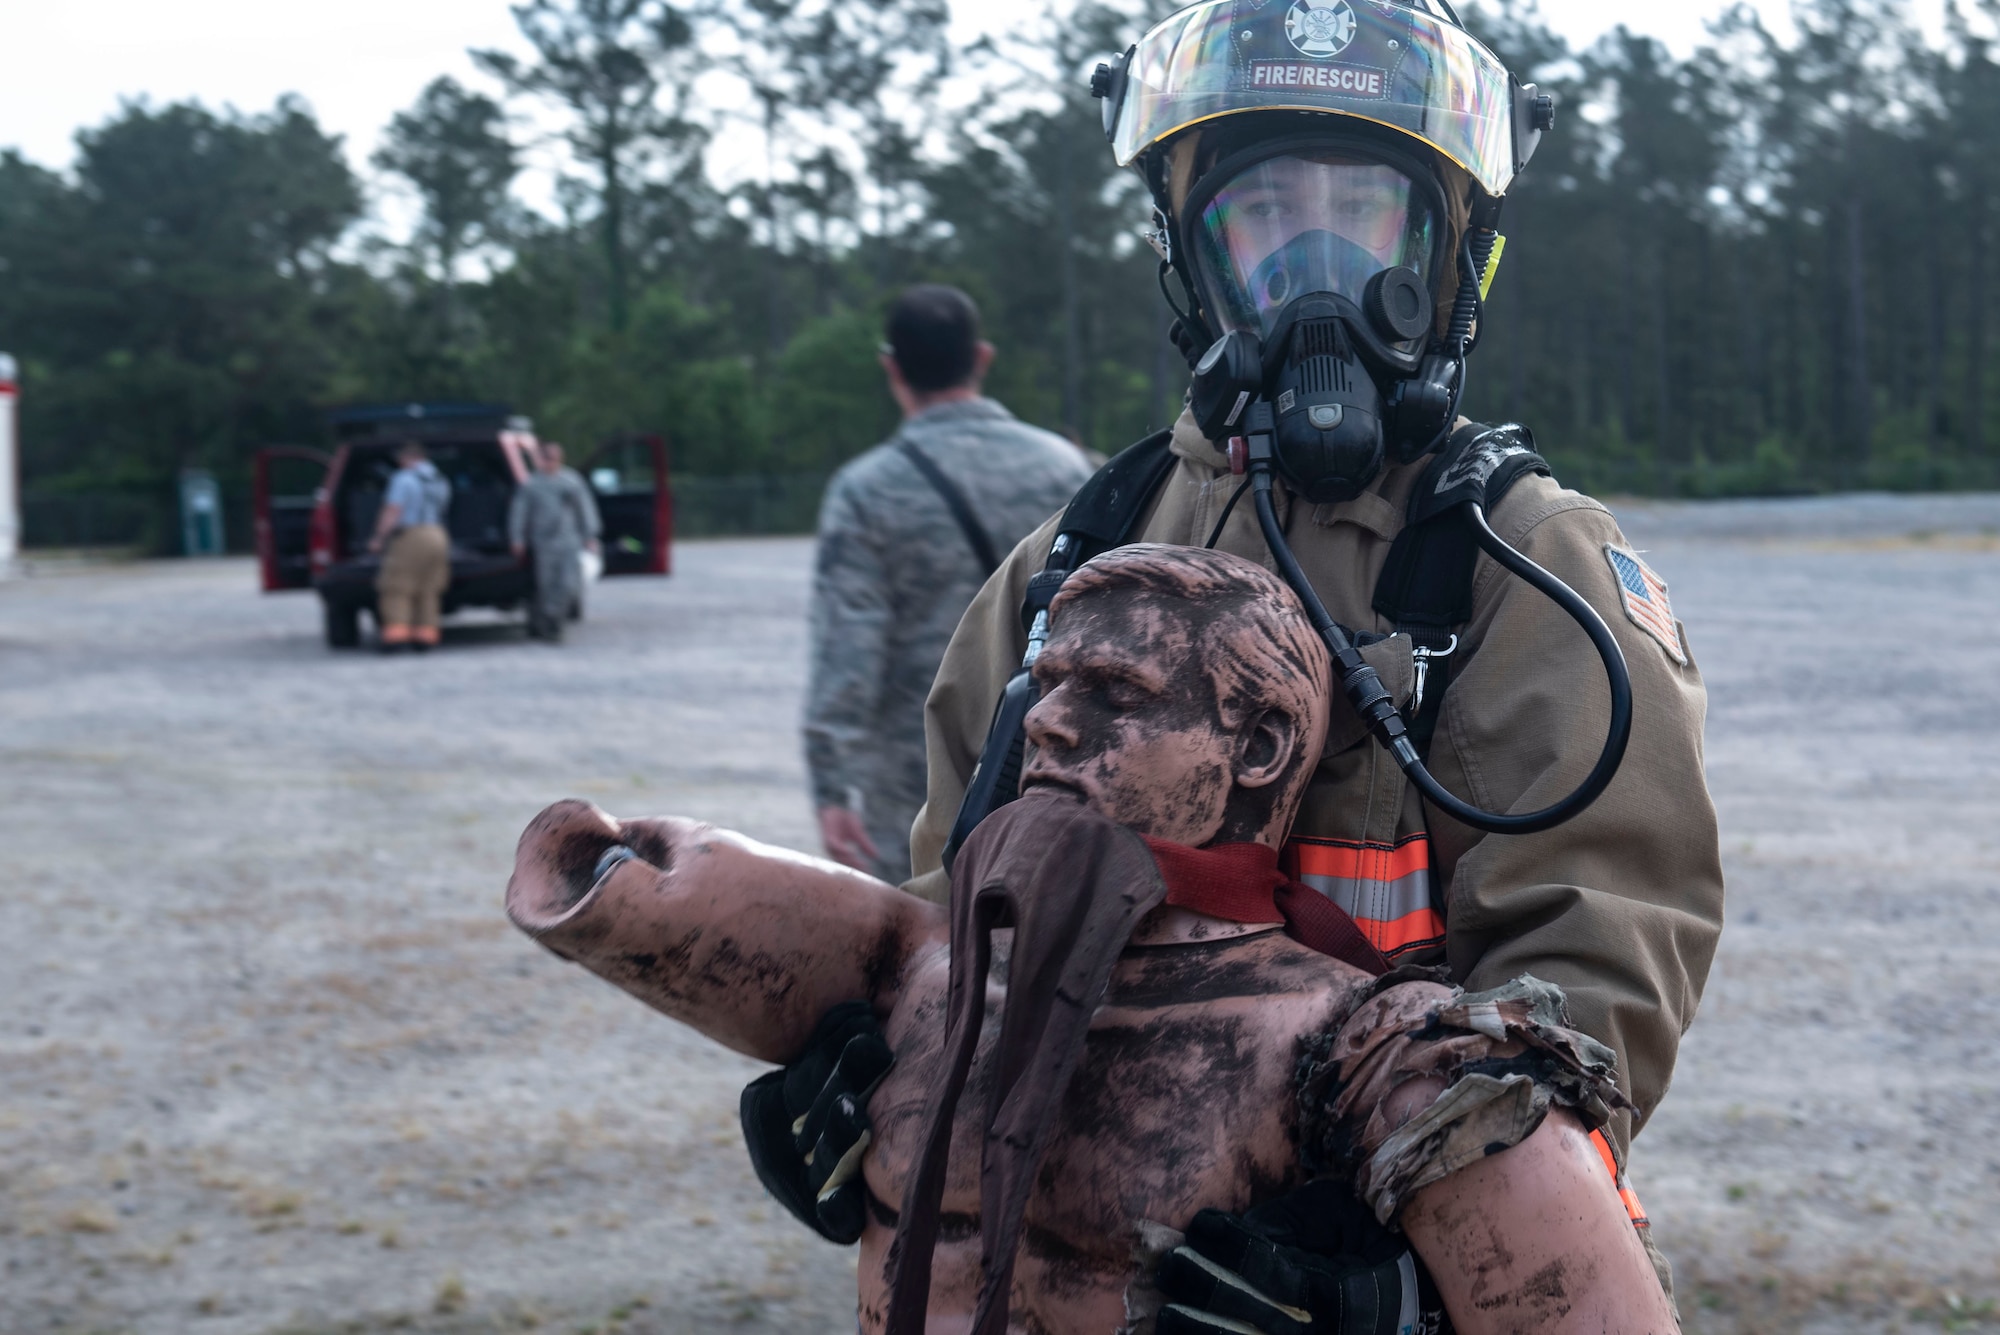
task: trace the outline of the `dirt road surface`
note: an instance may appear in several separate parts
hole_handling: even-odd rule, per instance
[[[518,830],[552,798],[581,795],[619,814],[690,813],[796,848],[813,846],[797,741],[808,542],[785,540],[686,544],[673,579],[607,582],[567,645],[551,650],[495,623],[455,628],[441,654],[385,660],[323,649],[311,598],[257,596],[245,562],[88,568],[0,585],[0,1332],[707,1331],[851,1331],[851,1255],[815,1240],[761,1196],[734,1128],[737,1091],[757,1071],[534,947],[505,923],[499,904]],[[1709,757],[1730,879],[1729,929],[1672,1094],[1635,1151],[1636,1181],[1677,1264],[1690,1329],[1856,1330],[1981,1322],[2000,1290],[2000,497],[1621,506],[1635,540],[1667,578],[1712,687]]]

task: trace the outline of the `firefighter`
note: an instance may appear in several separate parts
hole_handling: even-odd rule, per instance
[[[420,442],[406,441],[396,452],[398,467],[386,491],[368,551],[382,554],[377,579],[377,605],[381,652],[394,653],[409,647],[424,653],[439,645],[441,600],[450,580],[450,544],[445,524],[451,497],[451,485],[428,459]]]
[[[1278,569],[1274,545],[1245,493],[1244,405],[1264,403],[1278,451],[1274,526],[1329,615],[1348,630],[1402,712],[1435,778],[1485,812],[1535,811],[1574,791],[1610,731],[1615,701],[1593,643],[1558,605],[1501,566],[1439,500],[1478,491],[1497,537],[1577,592],[1608,626],[1629,673],[1630,739],[1623,764],[1597,801],[1565,823],[1533,834],[1487,834],[1427,801],[1357,710],[1337,701],[1326,748],[1284,851],[1284,870],[1344,908],[1393,964],[1442,966],[1457,986],[1487,990],[1526,973],[1563,989],[1574,1026],[1613,1049],[1625,1098],[1599,1143],[1637,1225],[1644,1219],[1622,1176],[1628,1146],[1667,1090],[1680,1037],[1693,1018],[1722,926],[1723,891],[1716,820],[1701,766],[1705,689],[1663,581],[1634,551],[1607,508],[1550,478],[1526,430],[1467,424],[1456,414],[1497,254],[1500,205],[1555,110],[1463,30],[1442,0],[1207,0],[1170,16],[1094,79],[1116,160],[1140,173],[1155,201],[1153,240],[1180,313],[1173,335],[1194,369],[1189,409],[1170,431],[1114,460],[1090,526],[1055,518],[1021,543],[965,614],[927,700],[928,801],[913,830],[914,893],[937,900],[949,886],[941,863],[1001,696],[1027,652],[1034,577],[1059,556],[1058,536],[1210,546]],[[1204,393],[1236,377],[1240,395]]]

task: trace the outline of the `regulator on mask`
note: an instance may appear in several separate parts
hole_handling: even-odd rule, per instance
[[[1405,379],[1383,345],[1417,339],[1431,326],[1432,298],[1413,270],[1400,266],[1379,272],[1369,281],[1362,306],[1330,293],[1310,293],[1287,303],[1267,340],[1247,330],[1231,331],[1211,347],[1194,368],[1189,404],[1207,438],[1220,440],[1236,432],[1251,401],[1268,400],[1274,412],[1277,471],[1291,490],[1316,504],[1352,500],[1374,480],[1390,457],[1407,462],[1435,441],[1444,414],[1412,413]]]

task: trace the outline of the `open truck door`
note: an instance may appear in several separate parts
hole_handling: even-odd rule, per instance
[[[312,588],[310,547],[314,513],[321,500],[330,458],[321,452],[304,448],[279,446],[258,451],[253,461],[253,506],[254,534],[264,592]]]
[[[665,438],[652,435],[623,437],[604,445],[591,457],[587,473],[603,522],[602,547],[605,576],[670,573],[673,513]]]

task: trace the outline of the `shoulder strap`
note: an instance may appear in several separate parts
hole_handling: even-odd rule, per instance
[[[963,492],[933,461],[910,440],[904,439],[898,443],[898,448],[942,499],[961,530],[982,569],[982,578],[990,577],[999,567],[1000,561],[992,541]]]
[[[1456,430],[1421,476],[1411,496],[1406,525],[1395,540],[1373,595],[1373,607],[1402,633],[1409,635],[1425,661],[1444,660],[1438,678],[1430,682],[1410,730],[1421,754],[1427,755],[1450,671],[1456,631],[1472,617],[1472,583],[1479,549],[1457,506],[1471,499],[1490,511],[1519,479],[1531,473],[1550,475],[1549,466],[1535,450],[1532,434],[1522,426],[1469,424]]]
[[[1081,486],[1064,511],[1050,556],[1043,570],[1031,578],[1021,612],[1022,629],[1029,629],[1038,613],[1046,610],[1066,576],[1092,557],[1127,543],[1156,491],[1173,467],[1172,429],[1163,429],[1133,444],[1109,460]]]
[[[431,514],[428,522],[442,525],[449,507],[452,491],[449,481],[440,471],[424,479],[422,491]]]
[[[1170,447],[1173,431],[1167,428],[1146,437],[1108,460],[1078,491],[1065,511],[1058,532],[1079,538],[1093,556],[1127,542],[1151,497],[1173,463]]]

